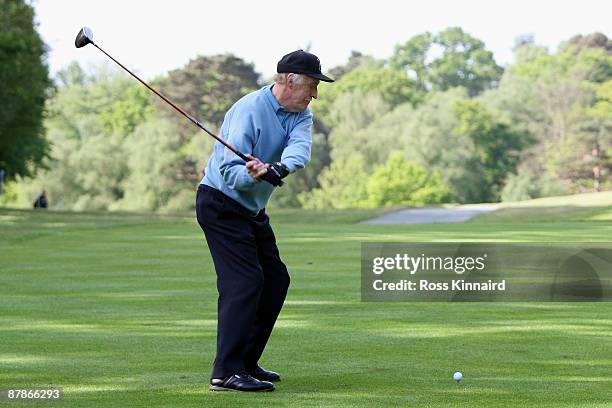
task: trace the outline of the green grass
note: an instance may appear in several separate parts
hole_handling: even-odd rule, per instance
[[[62,386],[65,394],[63,401],[53,406],[80,407],[275,407],[448,406],[595,407],[612,406],[612,303],[360,303],[360,242],[370,241],[610,241],[612,224],[604,215],[612,213],[612,207],[585,207],[576,213],[574,207],[551,204],[562,209],[544,218],[548,207],[522,209],[520,214],[488,215],[465,224],[405,225],[359,225],[354,222],[377,211],[278,211],[271,215],[281,251],[293,277],[287,301],[262,361],[264,366],[279,371],[284,378],[273,394],[212,393],[206,390],[215,346],[216,295],[213,265],[194,217],[140,214],[109,214],[0,210],[0,388]],[[457,386],[450,377],[459,369],[466,379]]]
[[[607,207],[612,206],[612,191],[603,191],[605,192],[576,194],[563,196],[547,197],[523,201],[502,203],[502,206],[509,207],[556,207],[563,206],[586,207]]]
[[[612,190],[607,192],[578,194],[569,196],[549,197],[518,202],[512,202],[496,204],[498,210],[494,212],[481,216],[472,221],[480,223],[503,222],[510,222],[514,220],[543,222],[572,221],[583,221],[587,220],[602,221],[612,221]],[[472,205],[476,208],[481,205]]]

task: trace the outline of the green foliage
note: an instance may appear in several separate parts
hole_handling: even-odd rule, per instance
[[[390,59],[391,67],[404,70],[416,78],[416,82],[420,90],[424,91],[433,90],[446,90],[460,86],[466,88],[471,96],[475,96],[484,90],[493,87],[501,76],[503,69],[497,65],[491,52],[485,49],[484,43],[468,34],[458,27],[451,27],[435,35],[427,32],[413,37],[405,43],[396,46],[394,55]],[[437,55],[437,49],[441,49],[441,54]]]
[[[392,155],[386,163],[378,167],[370,175],[364,171],[367,166],[363,156],[359,153],[355,153],[352,157],[335,159],[330,166],[322,171],[319,177],[320,187],[299,195],[299,199],[304,208],[315,209],[335,208],[339,209],[348,208],[373,208],[397,205],[414,206],[447,202],[451,197],[451,190],[446,186],[437,173],[429,173],[421,166],[405,161],[400,154]]]
[[[366,185],[367,175],[364,170],[365,164],[365,159],[360,153],[357,152],[349,158],[340,158],[333,160],[330,166],[322,171],[318,178],[319,187],[307,192],[300,193],[298,199],[304,208],[313,209],[338,208],[358,208],[367,206],[367,196]]]
[[[48,102],[49,114],[45,124],[53,144],[48,171],[42,172],[33,180],[19,182],[20,203],[27,203],[43,189],[47,189],[51,207],[84,210],[123,209],[132,210],[176,211],[193,207],[193,188],[201,176],[201,171],[212,149],[213,141],[206,135],[192,126],[183,118],[178,119],[190,125],[183,128],[154,111],[150,92],[132,79],[114,70],[103,68],[92,74],[87,74],[75,63],[58,74],[59,88]],[[239,59],[223,56],[211,60],[230,70],[228,77],[230,84],[244,80],[233,76],[240,67]],[[229,99],[251,89],[241,88],[227,94],[223,103],[229,105]],[[223,82],[223,76],[216,75],[215,80]]]
[[[353,50],[350,55],[348,60],[345,64],[337,66],[331,69],[328,73],[335,81],[339,81],[344,75],[355,69],[359,67],[379,68],[384,65],[382,61],[377,60],[370,56],[365,55],[357,51]]]
[[[273,198],[270,202],[269,207],[288,208],[301,207],[299,196],[302,193],[306,194],[315,188],[319,187],[319,183],[317,177],[325,167],[329,165],[330,161],[330,150],[326,138],[321,134],[315,133],[313,136],[313,141],[311,149],[311,160],[305,168],[298,171],[285,179],[285,183],[283,187],[275,191]]]
[[[343,93],[358,90],[364,93],[375,93],[382,97],[383,100],[391,106],[395,106],[407,102],[415,104],[420,100],[420,96],[415,90],[415,82],[407,76],[405,72],[388,68],[369,69],[367,68],[357,68],[345,75],[334,88],[330,88],[339,95]]]
[[[485,49],[484,43],[468,34],[458,27],[452,27],[438,34],[434,41],[444,49],[441,57],[436,59],[431,63],[433,89],[447,90],[453,87],[462,86],[469,90],[469,95],[473,96],[490,87],[499,80],[503,71],[496,63],[491,52]]]
[[[455,26],[436,34],[422,33],[397,46],[389,62],[354,52],[346,63],[329,70],[335,84],[320,84],[318,99],[311,104],[314,116],[312,159],[308,167],[287,178],[285,186],[276,192],[270,207],[345,208],[402,205],[423,205],[448,201],[464,203],[532,198],[555,194],[609,188],[612,165],[612,45],[602,33],[573,37],[552,54],[527,37],[517,42],[515,62],[502,71],[482,42]],[[42,162],[50,168],[29,181],[19,177],[3,200],[28,205],[45,188],[52,207],[78,209],[117,209],[173,212],[193,207],[193,190],[212,151],[213,141],[132,79],[107,67],[88,74],[76,62],[57,74],[55,92],[48,97],[44,127],[52,144],[51,158]],[[196,58],[184,67],[154,81],[159,89],[213,130],[220,125],[227,108],[246,93],[257,88],[259,76],[252,65],[230,54]],[[10,147],[20,158],[27,157],[28,144],[10,142]],[[10,110],[18,105],[0,105],[0,125]],[[21,3],[4,1],[3,17]],[[33,169],[42,163],[29,157],[24,168]],[[13,48],[2,48],[5,32],[0,34],[0,57]],[[42,132],[37,133],[37,146],[46,149]],[[8,96],[8,87],[0,89],[0,97]],[[0,147],[8,140],[3,132]],[[1,66],[0,76],[10,71]]]
[[[192,188],[181,178],[180,168],[181,164],[179,148],[180,144],[179,136],[175,132],[172,124],[163,119],[157,119],[140,124],[126,143],[126,152],[130,159],[128,163],[129,175],[122,184],[125,194],[124,198],[115,205],[113,209],[134,210],[147,210],[151,211],[162,210],[172,211],[188,209],[192,206],[194,193]],[[189,197],[184,196],[188,191]]]
[[[467,135],[462,135],[455,133],[459,123],[455,108],[458,103],[467,99],[467,92],[459,87],[448,91],[431,94],[427,101],[420,106],[409,116],[405,117],[403,122],[400,122],[401,129],[398,133],[404,154],[407,159],[439,174],[445,183],[452,189],[453,201],[464,203],[483,201],[488,194],[485,179],[485,170],[478,159],[478,153],[473,140]],[[387,119],[381,117],[381,122]]]
[[[451,197],[451,191],[441,180],[440,176],[436,173],[429,174],[425,169],[418,165],[405,161],[400,154],[393,154],[384,165],[377,168],[367,182],[368,205],[374,208],[399,205],[408,206],[419,206],[447,202]]]
[[[60,87],[67,87],[75,85],[84,85],[89,82],[91,79],[78,63],[79,62],[74,61],[56,74],[56,81]]]
[[[121,140],[102,133],[88,137],[86,143],[80,144],[79,149],[71,155],[71,169],[74,173],[73,177],[82,192],[73,204],[73,208],[77,210],[88,210],[93,209],[97,210],[108,209],[112,204],[123,196],[124,192],[120,185],[127,173],[128,156],[122,150]]]
[[[602,181],[592,180],[597,178],[594,167],[606,169],[607,149],[610,132],[601,115],[606,116],[605,99],[598,98],[596,90],[612,77],[612,54],[606,46],[607,40],[602,34],[583,37],[576,37],[561,46],[556,54],[550,54],[533,45],[526,45],[517,49],[517,64],[508,67],[498,89],[483,96],[482,102],[501,113],[506,121],[513,124],[514,128],[531,134],[535,144],[523,152],[522,161],[534,176],[553,179],[560,183],[570,192],[579,192],[591,189]],[[596,107],[600,99],[604,110],[599,114]]]
[[[476,148],[478,161],[484,170],[486,184],[486,196],[482,197],[484,201],[495,201],[500,199],[499,195],[504,183],[506,175],[514,172],[519,162],[519,154],[527,141],[527,135],[513,131],[509,125],[498,120],[477,101],[473,100],[458,101],[455,107],[455,113],[458,117],[457,134],[468,136],[473,142]]]
[[[595,191],[600,191],[607,188],[612,182],[607,176],[612,172],[612,78],[606,82],[599,84],[593,84],[594,92],[594,102],[591,107],[587,108],[585,117],[582,126],[584,137],[584,143],[589,150],[582,158],[582,166],[584,170],[585,177],[590,179],[588,183],[584,179],[580,184],[590,184]],[[588,170],[593,172],[587,175]]]
[[[51,84],[48,75],[48,69],[44,61],[46,48],[34,26],[34,12],[31,5],[22,0],[0,0],[0,64],[0,169],[4,169],[6,180],[14,180],[18,177],[30,177],[40,168],[49,151],[49,146],[44,134],[43,121],[45,97]]]
[[[556,196],[567,194],[567,190],[558,182],[547,176],[539,176],[532,174],[527,169],[520,169],[517,174],[511,174],[507,177],[506,182],[500,194],[501,201],[506,202],[521,201],[543,197]]]
[[[380,67],[361,66],[350,71],[334,84],[320,87],[318,99],[313,106],[313,113],[331,127],[338,125],[338,119],[335,114],[336,104],[342,95],[356,92],[362,95],[375,95],[382,99],[387,105],[394,107],[404,103],[417,104],[422,98],[422,93],[417,91],[415,81],[409,77],[405,72],[395,69]]]
[[[254,71],[254,66],[231,54],[212,56],[200,56],[192,60],[183,68],[171,71],[167,76],[156,81],[156,87],[166,96],[190,114],[194,116],[204,123],[208,123],[215,127],[220,126],[226,111],[241,97],[258,87],[259,74]],[[156,99],[155,104],[157,112],[175,124],[180,130],[182,137],[192,134],[192,125],[161,100]]]
[[[603,121],[612,121],[612,79],[610,79],[605,82],[597,86],[595,91],[596,97],[595,102],[590,109],[589,114],[593,117]]]
[[[486,169],[481,162],[474,140],[467,134],[458,134],[459,119],[455,107],[458,102],[467,100],[467,93],[461,89],[454,89],[446,92],[431,94],[427,100],[415,109],[411,104],[403,104],[390,111],[388,105],[378,96],[371,94],[365,95],[355,92],[342,95],[335,106],[334,114],[338,124],[330,134],[331,157],[333,161],[341,159],[347,163],[357,151],[365,158],[364,170],[369,173],[387,161],[392,153],[401,152],[408,160],[440,174],[445,184],[451,187],[454,201],[463,202],[481,202],[489,196],[490,185],[486,181]]]
[[[608,39],[606,35],[600,32],[596,32],[586,35],[581,35],[581,34],[574,36],[567,41],[561,44],[559,48],[562,50],[569,47],[574,47],[579,49],[590,48],[599,48],[607,52],[612,51],[612,40]]]
[[[428,91],[430,87],[429,80],[429,75],[430,68],[427,61],[430,49],[433,44],[433,36],[428,32],[414,36],[405,43],[396,45],[394,53],[390,59],[390,64],[393,68],[406,70],[411,76],[416,79],[417,88],[424,92]]]
[[[112,103],[103,110],[100,117],[106,132],[113,134],[125,136],[133,132],[137,125],[145,121],[149,115],[153,113],[152,97],[151,92],[139,83],[132,81],[124,87]]]
[[[14,182],[4,182],[2,188],[2,194],[0,194],[0,206],[13,206],[18,203],[19,195],[17,189],[17,184]]]
[[[374,126],[374,131],[369,127],[390,111],[389,105],[377,94],[373,93],[367,94],[359,90],[342,94],[338,99],[331,114],[332,119],[336,124],[329,136],[329,145],[331,149],[331,159],[335,160],[340,158],[349,159],[355,152],[359,152],[368,159],[368,170],[372,166],[385,161],[388,155],[389,150],[393,148],[393,139],[396,135],[391,134],[391,140],[378,132],[378,127]]]
[[[514,171],[519,160],[518,154],[526,142],[526,135],[511,128],[477,102],[468,100],[466,92],[461,89],[454,89],[443,93],[431,93],[428,99],[415,109],[409,104],[400,105],[391,112],[375,95],[345,94],[339,99],[334,112],[337,124],[330,136],[333,160],[340,158],[348,159],[358,150],[366,159],[366,171],[370,171],[387,161],[392,152],[402,152],[408,160],[438,172],[453,192],[453,200],[461,202],[474,202],[497,200],[506,174]]]
[[[109,134],[102,113],[117,100],[117,96],[131,85],[129,78],[102,70],[84,83],[80,81],[68,86],[59,87],[55,95],[48,101],[48,117],[45,122],[49,139],[53,142],[51,156],[47,164],[49,169],[41,172],[31,181],[22,181],[19,191],[28,201],[43,189],[47,190],[51,207],[84,210],[96,210],[107,209],[123,197],[124,192],[121,184],[127,173],[127,158],[122,141],[125,135]],[[73,66],[70,72],[78,72]]]
[[[254,66],[231,54],[210,56],[198,56],[182,68],[171,71],[166,77],[158,78],[155,85],[158,90],[174,102],[188,113],[196,118],[214,132],[219,128],[226,112],[236,101],[246,94],[258,88],[259,74],[254,71]],[[163,118],[173,124],[175,128],[172,132],[177,133],[180,137],[179,142],[181,149],[179,172],[179,178],[193,183],[201,177],[200,170],[204,167],[201,159],[208,150],[208,143],[200,140],[205,135],[200,131],[195,131],[192,124],[159,98],[154,98],[155,116]],[[202,146],[206,147],[206,151],[195,151],[188,149],[192,146]]]

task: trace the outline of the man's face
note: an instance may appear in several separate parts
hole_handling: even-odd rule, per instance
[[[289,74],[287,79],[288,83],[288,88],[290,91],[287,103],[286,104],[285,109],[290,112],[302,112],[307,108],[312,98],[317,99],[317,89],[319,82],[319,80],[306,76],[303,76],[303,80],[300,84],[297,74]]]

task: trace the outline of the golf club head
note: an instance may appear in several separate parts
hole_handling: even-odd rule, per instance
[[[93,43],[93,34],[90,28],[87,27],[83,27],[79,32],[75,40],[75,44],[76,48],[80,48],[88,44]]]

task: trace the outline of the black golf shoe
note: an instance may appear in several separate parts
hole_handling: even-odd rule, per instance
[[[248,374],[235,374],[225,378],[215,379],[211,379],[211,385],[209,386],[209,390],[214,391],[236,391],[249,392],[270,391],[274,391],[274,386],[271,382],[265,381],[261,381]]]
[[[266,370],[259,366],[256,366],[256,368],[248,371],[251,376],[261,381],[276,382],[281,381],[281,378],[279,374],[273,371]]]

